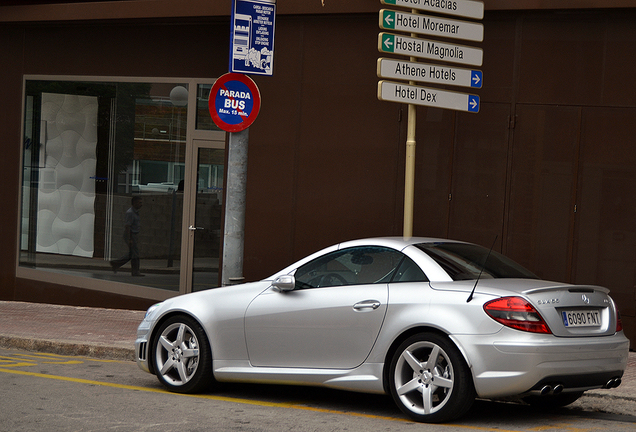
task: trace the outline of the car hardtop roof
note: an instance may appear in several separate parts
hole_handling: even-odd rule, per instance
[[[391,247],[400,250],[408,246],[423,243],[466,243],[460,241],[440,238],[426,237],[409,237],[409,238],[398,236],[390,236],[386,237],[377,237],[346,241],[339,244],[338,249],[349,247],[353,247],[361,245],[371,245]]]

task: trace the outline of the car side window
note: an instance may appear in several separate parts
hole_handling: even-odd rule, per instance
[[[419,266],[412,260],[409,257],[405,256],[404,259],[395,273],[393,277],[392,282],[428,282],[429,280]]]
[[[365,247],[354,247],[332,252],[309,262],[298,269],[295,274],[296,284],[296,289],[300,289],[360,284],[389,283],[402,260],[404,256],[401,252],[388,248],[363,246]]]

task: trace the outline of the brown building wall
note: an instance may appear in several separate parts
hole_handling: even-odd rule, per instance
[[[490,245],[497,235],[496,247],[550,280],[607,285],[619,303],[628,334],[636,335],[634,208],[636,172],[632,163],[636,100],[630,78],[634,71],[634,11],[578,11],[562,12],[490,12],[485,18],[484,63],[484,89],[480,90],[482,106],[478,115],[422,108],[418,109],[415,222],[414,234],[457,238]],[[404,154],[406,127],[404,106],[374,101],[376,52],[338,43],[350,31],[366,42],[377,34],[375,17],[344,18],[327,32],[321,17],[285,19],[283,48],[278,53],[275,77],[258,80],[265,101],[274,98],[281,102],[275,112],[265,110],[251,131],[246,236],[246,278],[258,279],[301,256],[340,240],[373,235],[401,234]],[[273,135],[266,130],[274,124],[281,126]],[[312,53],[324,55],[330,60],[321,62]]]
[[[22,118],[20,106],[21,106],[22,69],[20,60],[22,56],[22,43],[14,43],[16,36],[15,29],[9,26],[0,26],[0,38],[3,48],[3,54],[8,59],[15,59],[11,67],[0,68],[0,98],[3,102],[0,106],[0,147],[2,151],[4,163],[2,167],[4,187],[0,189],[0,200],[3,209],[0,213],[0,238],[2,242],[2,259],[0,259],[0,298],[7,299],[14,298],[18,289],[15,282],[15,269],[16,227],[18,215],[19,201],[18,197],[19,185],[21,140],[19,124]]]
[[[629,336],[636,336],[636,230],[633,226],[636,188],[635,152],[632,145],[636,120],[635,49],[636,9],[595,11],[487,11],[484,21],[484,88],[477,92],[481,97],[481,111],[478,115],[419,108],[414,234],[456,238],[490,245],[497,235],[496,247],[544,277],[562,281],[607,285],[619,303]],[[321,15],[280,15],[277,19],[274,77],[255,77],[263,100],[260,116],[250,129],[245,252],[245,276],[249,280],[265,277],[294,260],[327,245],[351,238],[401,234],[406,118],[403,106],[376,99],[377,13]],[[1,130],[5,182],[0,197],[5,205],[0,215],[0,233],[4,246],[0,263],[0,298],[123,307],[145,307],[147,301],[15,279],[15,258],[19,201],[20,114],[22,74],[121,76],[216,77],[227,71],[228,18],[219,18],[157,19],[142,22],[116,21],[0,25],[0,44],[10,63],[0,70]]]

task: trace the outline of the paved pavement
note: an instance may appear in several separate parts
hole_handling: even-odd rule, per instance
[[[145,311],[106,309],[32,303],[0,301],[0,347],[61,354],[134,361],[134,345],[137,327],[145,315]],[[580,409],[629,415],[636,421],[636,352],[630,351],[628,365],[620,387],[609,390],[595,390],[589,391],[575,403]]]
[[[129,360],[134,361],[134,342],[136,338],[136,330],[146,311],[122,310],[67,306],[33,303],[0,301],[0,346],[4,347],[63,354],[79,355],[102,358]]]

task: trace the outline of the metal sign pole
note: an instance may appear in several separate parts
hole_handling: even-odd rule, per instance
[[[229,133],[228,148],[227,177],[225,200],[225,222],[223,234],[223,256],[221,272],[221,281],[223,286],[243,278],[243,266],[245,203],[247,168],[248,129],[257,116],[260,109],[260,92],[254,81],[245,75],[234,73],[228,73],[217,79],[211,89],[208,103],[211,117],[217,126]]]
[[[413,233],[413,221],[415,170],[416,128],[416,105],[410,104],[408,105],[407,128],[406,155],[405,176],[404,220],[403,235],[406,239],[412,237]]]
[[[223,256],[221,274],[222,287],[228,285],[234,280],[243,279],[244,236],[247,170],[247,158],[249,135],[249,128],[239,132],[229,133],[225,211],[225,219],[223,235]]]
[[[405,169],[405,187],[404,210],[403,235],[406,239],[412,237],[413,233],[413,229],[415,174],[415,161],[416,139],[416,105],[408,103],[407,126],[406,156]],[[411,57],[411,61],[416,61],[416,57]],[[412,11],[414,14],[418,12],[414,9]],[[409,84],[415,84],[411,80]],[[416,35],[412,34],[413,38]]]

